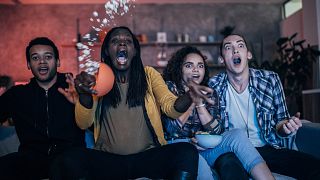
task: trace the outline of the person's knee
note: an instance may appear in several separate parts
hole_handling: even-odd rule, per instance
[[[215,168],[219,168],[224,169],[222,168],[233,169],[240,169],[245,171],[242,164],[238,158],[237,158],[235,154],[230,152],[222,155],[217,159],[214,166]]]
[[[198,151],[195,146],[189,143],[175,143],[176,148],[175,146],[174,148],[175,150],[174,154],[174,158],[176,159],[178,169],[181,170],[188,172],[189,172],[196,175],[198,170],[198,162],[199,156]]]
[[[215,162],[214,167],[217,171],[219,175],[220,175],[222,179],[248,179],[249,177],[248,173],[247,173],[239,159],[236,157],[234,153],[228,153],[221,155]]]
[[[195,146],[189,143],[182,142],[180,143],[175,143],[178,145],[176,150],[180,152],[176,152],[178,153],[176,154],[182,158],[186,158],[187,157],[197,161],[198,163],[198,160],[199,156],[198,151]]]
[[[240,149],[243,149],[243,147],[250,146],[251,144],[251,143],[248,138],[245,131],[240,129],[234,129],[230,131],[228,131],[225,135],[224,133],[224,138],[222,143],[223,143],[228,147],[230,148],[230,151],[234,152]]]
[[[50,179],[76,179],[81,178],[87,176],[87,172],[85,160],[85,155],[82,154],[85,152],[81,152],[77,150],[73,150],[75,151],[70,151],[63,153],[59,155],[52,161],[50,169]]]
[[[72,157],[70,157],[65,155],[61,155],[57,157],[52,161],[50,169],[51,174],[54,175],[61,174],[62,176],[62,172],[66,172],[68,174],[74,174],[74,171],[78,171],[75,169],[78,167]]]

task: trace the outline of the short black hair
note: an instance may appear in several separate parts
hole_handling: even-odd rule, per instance
[[[37,45],[47,45],[52,47],[53,48],[54,56],[56,60],[59,59],[59,53],[58,49],[54,43],[53,41],[46,37],[38,37],[36,38],[31,40],[26,48],[26,56],[27,62],[30,62],[30,50],[32,46]]]

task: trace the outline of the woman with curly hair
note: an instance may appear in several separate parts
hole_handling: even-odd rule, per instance
[[[200,155],[199,162],[198,179],[212,179],[214,176],[208,177],[208,171],[212,172],[208,166],[213,167],[216,159],[221,155],[228,152],[233,152],[239,159],[249,174],[255,179],[274,179],[268,167],[263,159],[248,139],[244,131],[237,129],[227,131],[223,133],[223,127],[218,112],[219,104],[212,105],[206,104],[200,97],[192,102],[192,104],[186,112],[176,119],[171,118],[165,115],[162,116],[165,132],[165,136],[169,143],[181,142],[181,141],[194,143],[197,147]],[[196,47],[186,46],[175,53],[170,59],[166,68],[163,73],[164,78],[168,87],[175,95],[180,96],[189,90],[186,85],[188,81],[193,81],[198,84],[206,85],[209,78],[209,74],[207,65],[205,61],[205,57]],[[210,134],[221,134],[222,140],[218,145],[213,148],[206,149],[197,145],[193,137],[198,131],[204,131]],[[215,93],[212,97],[213,100],[218,99]]]

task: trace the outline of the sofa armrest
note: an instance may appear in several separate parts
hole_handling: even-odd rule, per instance
[[[319,152],[320,146],[320,123],[318,123],[304,122],[302,127],[298,130],[296,137],[296,145],[299,151],[307,153],[312,155],[320,159],[320,150]]]

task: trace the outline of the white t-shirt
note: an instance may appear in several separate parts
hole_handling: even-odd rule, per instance
[[[261,130],[259,127],[258,121],[257,119],[255,107],[251,96],[249,92],[248,85],[246,88],[241,94],[237,93],[237,92],[228,81],[228,88],[226,96],[226,103],[227,101],[226,111],[228,112],[229,122],[229,128],[232,129],[237,128],[244,129],[248,134],[249,139],[255,147],[259,147],[263,146],[267,143],[266,142],[262,137]]]

